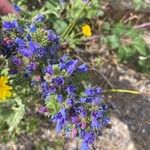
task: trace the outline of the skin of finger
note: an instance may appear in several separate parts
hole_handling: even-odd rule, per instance
[[[13,13],[17,14],[17,13],[13,7],[8,0],[0,0],[0,14],[6,14]]]

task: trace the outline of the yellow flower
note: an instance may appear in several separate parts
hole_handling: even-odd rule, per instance
[[[87,24],[86,24],[82,26],[82,32],[84,36],[88,37],[92,35],[91,27]]]
[[[7,86],[8,80],[8,78],[3,76],[0,76],[0,101],[4,101],[6,98],[11,96],[12,94],[10,90],[12,90],[12,87],[8,85]]]

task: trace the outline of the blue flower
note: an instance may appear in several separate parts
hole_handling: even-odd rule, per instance
[[[95,105],[99,105],[102,101],[102,97],[94,97],[93,100],[93,104]]]
[[[74,105],[74,99],[72,98],[68,98],[66,101],[67,105],[71,107],[72,106]]]
[[[78,114],[82,117],[84,117],[88,114],[87,113],[84,107],[82,106],[77,106],[73,108],[75,109],[75,110],[77,114]]]
[[[99,121],[98,119],[92,118],[92,123],[91,124],[92,128],[94,128],[99,129],[101,126],[102,128],[102,126]]]
[[[59,132],[63,129],[64,121],[65,120],[60,120],[62,121],[58,121],[56,125],[56,129],[55,129],[57,133],[61,133]]]
[[[24,45],[25,43],[20,40],[19,41],[18,47],[19,45],[18,49],[19,53],[23,55],[25,57],[31,58],[37,50],[39,47],[40,46],[36,43],[32,41],[29,42],[29,45]]]
[[[64,95],[60,94],[58,95],[57,96],[57,100],[59,103],[63,102],[63,96]]]
[[[82,142],[81,146],[81,150],[90,150],[88,144],[86,142]]]
[[[95,90],[93,88],[89,87],[87,89],[86,87],[85,94],[88,96],[94,96],[95,92]]]
[[[65,65],[65,69],[66,69],[68,74],[71,75],[77,68],[77,67],[79,60],[75,59],[77,60],[72,60],[68,61]]]
[[[26,47],[26,42],[22,39],[17,37],[15,40],[15,41],[19,48],[20,47]]]
[[[49,41],[54,42],[58,42],[59,41],[59,37],[53,32],[55,31],[49,30],[47,31],[48,39]]]
[[[92,103],[93,101],[93,97],[83,97],[78,100],[81,101],[82,103],[86,103],[84,102],[88,103]]]
[[[50,75],[53,75],[54,73],[54,71],[51,65],[49,65],[43,70]]]
[[[56,132],[58,133],[62,130],[65,125],[67,117],[67,113],[65,108],[61,108],[61,109],[56,115],[52,117],[53,122],[56,122]]]
[[[11,62],[17,66],[20,66],[22,64],[22,60],[19,58],[15,56],[13,56],[11,60]]]
[[[58,43],[54,43],[50,48],[50,53],[51,55],[55,55],[57,52],[60,46]]]
[[[59,58],[59,61],[63,63],[64,63],[69,59],[68,55],[65,54]]]
[[[14,4],[13,6],[16,11],[19,12],[21,11],[21,9],[18,5]]]
[[[35,71],[37,68],[37,63],[36,62],[32,62],[30,63],[26,66],[26,70],[30,72]]]
[[[39,112],[39,113],[44,114],[49,111],[48,110],[46,107],[42,106],[40,106],[38,110]]]
[[[106,126],[110,124],[110,118],[106,116],[105,116],[102,121],[103,126]]]
[[[82,73],[87,72],[88,71],[88,67],[87,64],[83,63],[85,64],[80,65],[77,70],[78,71]]]
[[[44,20],[44,15],[42,14],[37,15],[34,19],[34,22],[43,22]]]
[[[23,33],[24,29],[19,26],[17,21],[15,20],[11,21],[3,21],[3,23],[2,27],[7,30],[9,31],[13,29],[15,29],[15,31],[17,31],[21,33]]]
[[[86,131],[83,139],[85,143],[86,142],[88,144],[93,144],[96,137],[95,136],[94,132],[92,131],[88,131],[87,133]]]
[[[14,21],[3,21],[3,28],[8,29],[6,30],[11,30],[15,28],[18,28],[19,26],[17,22],[18,21],[12,20]]]
[[[60,86],[64,84],[64,82],[65,82],[63,77],[57,77],[52,79],[52,84],[53,82],[56,86]]]
[[[102,88],[98,87],[95,88],[95,93],[98,94],[102,94],[103,92]]]
[[[92,111],[91,114],[92,118],[97,118],[95,119],[102,117],[103,115],[103,111],[99,110],[95,110],[97,111]]]
[[[47,82],[42,82],[41,85],[41,89],[43,98],[47,99],[45,98],[47,98],[52,94],[56,92],[56,88],[54,86],[50,86]]]
[[[75,95],[75,93],[74,93],[77,89],[77,87],[73,85],[69,85],[66,90],[68,93],[68,95]]]
[[[36,26],[33,24],[31,24],[29,28],[30,32],[34,33],[36,30]]]

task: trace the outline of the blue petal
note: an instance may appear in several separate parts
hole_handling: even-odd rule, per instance
[[[82,142],[81,149],[82,150],[89,150],[88,144],[86,142]]]

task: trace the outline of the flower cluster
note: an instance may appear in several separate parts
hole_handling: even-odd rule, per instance
[[[52,30],[47,30],[43,24],[44,16],[38,15],[30,22],[29,20],[17,19],[10,20],[6,18],[3,18],[3,32],[5,36],[2,46],[5,48],[5,53],[2,54],[6,55],[9,59],[10,65],[10,74],[13,74],[14,77],[17,77],[17,75],[21,75],[31,81],[31,87],[36,89],[37,91],[41,93],[41,99],[43,99],[45,103],[45,107],[41,106],[39,112],[44,114],[49,112],[51,120],[56,124],[56,132],[59,133],[63,130],[66,134],[67,137],[78,137],[82,139],[82,149],[88,149],[89,146],[94,143],[97,135],[101,132],[103,128],[110,124],[109,113],[111,106],[105,103],[102,89],[98,87],[90,87],[89,83],[87,79],[88,71],[88,67],[86,64],[82,64],[78,59],[70,59],[67,55],[63,55],[58,52],[59,48],[59,36]]]

